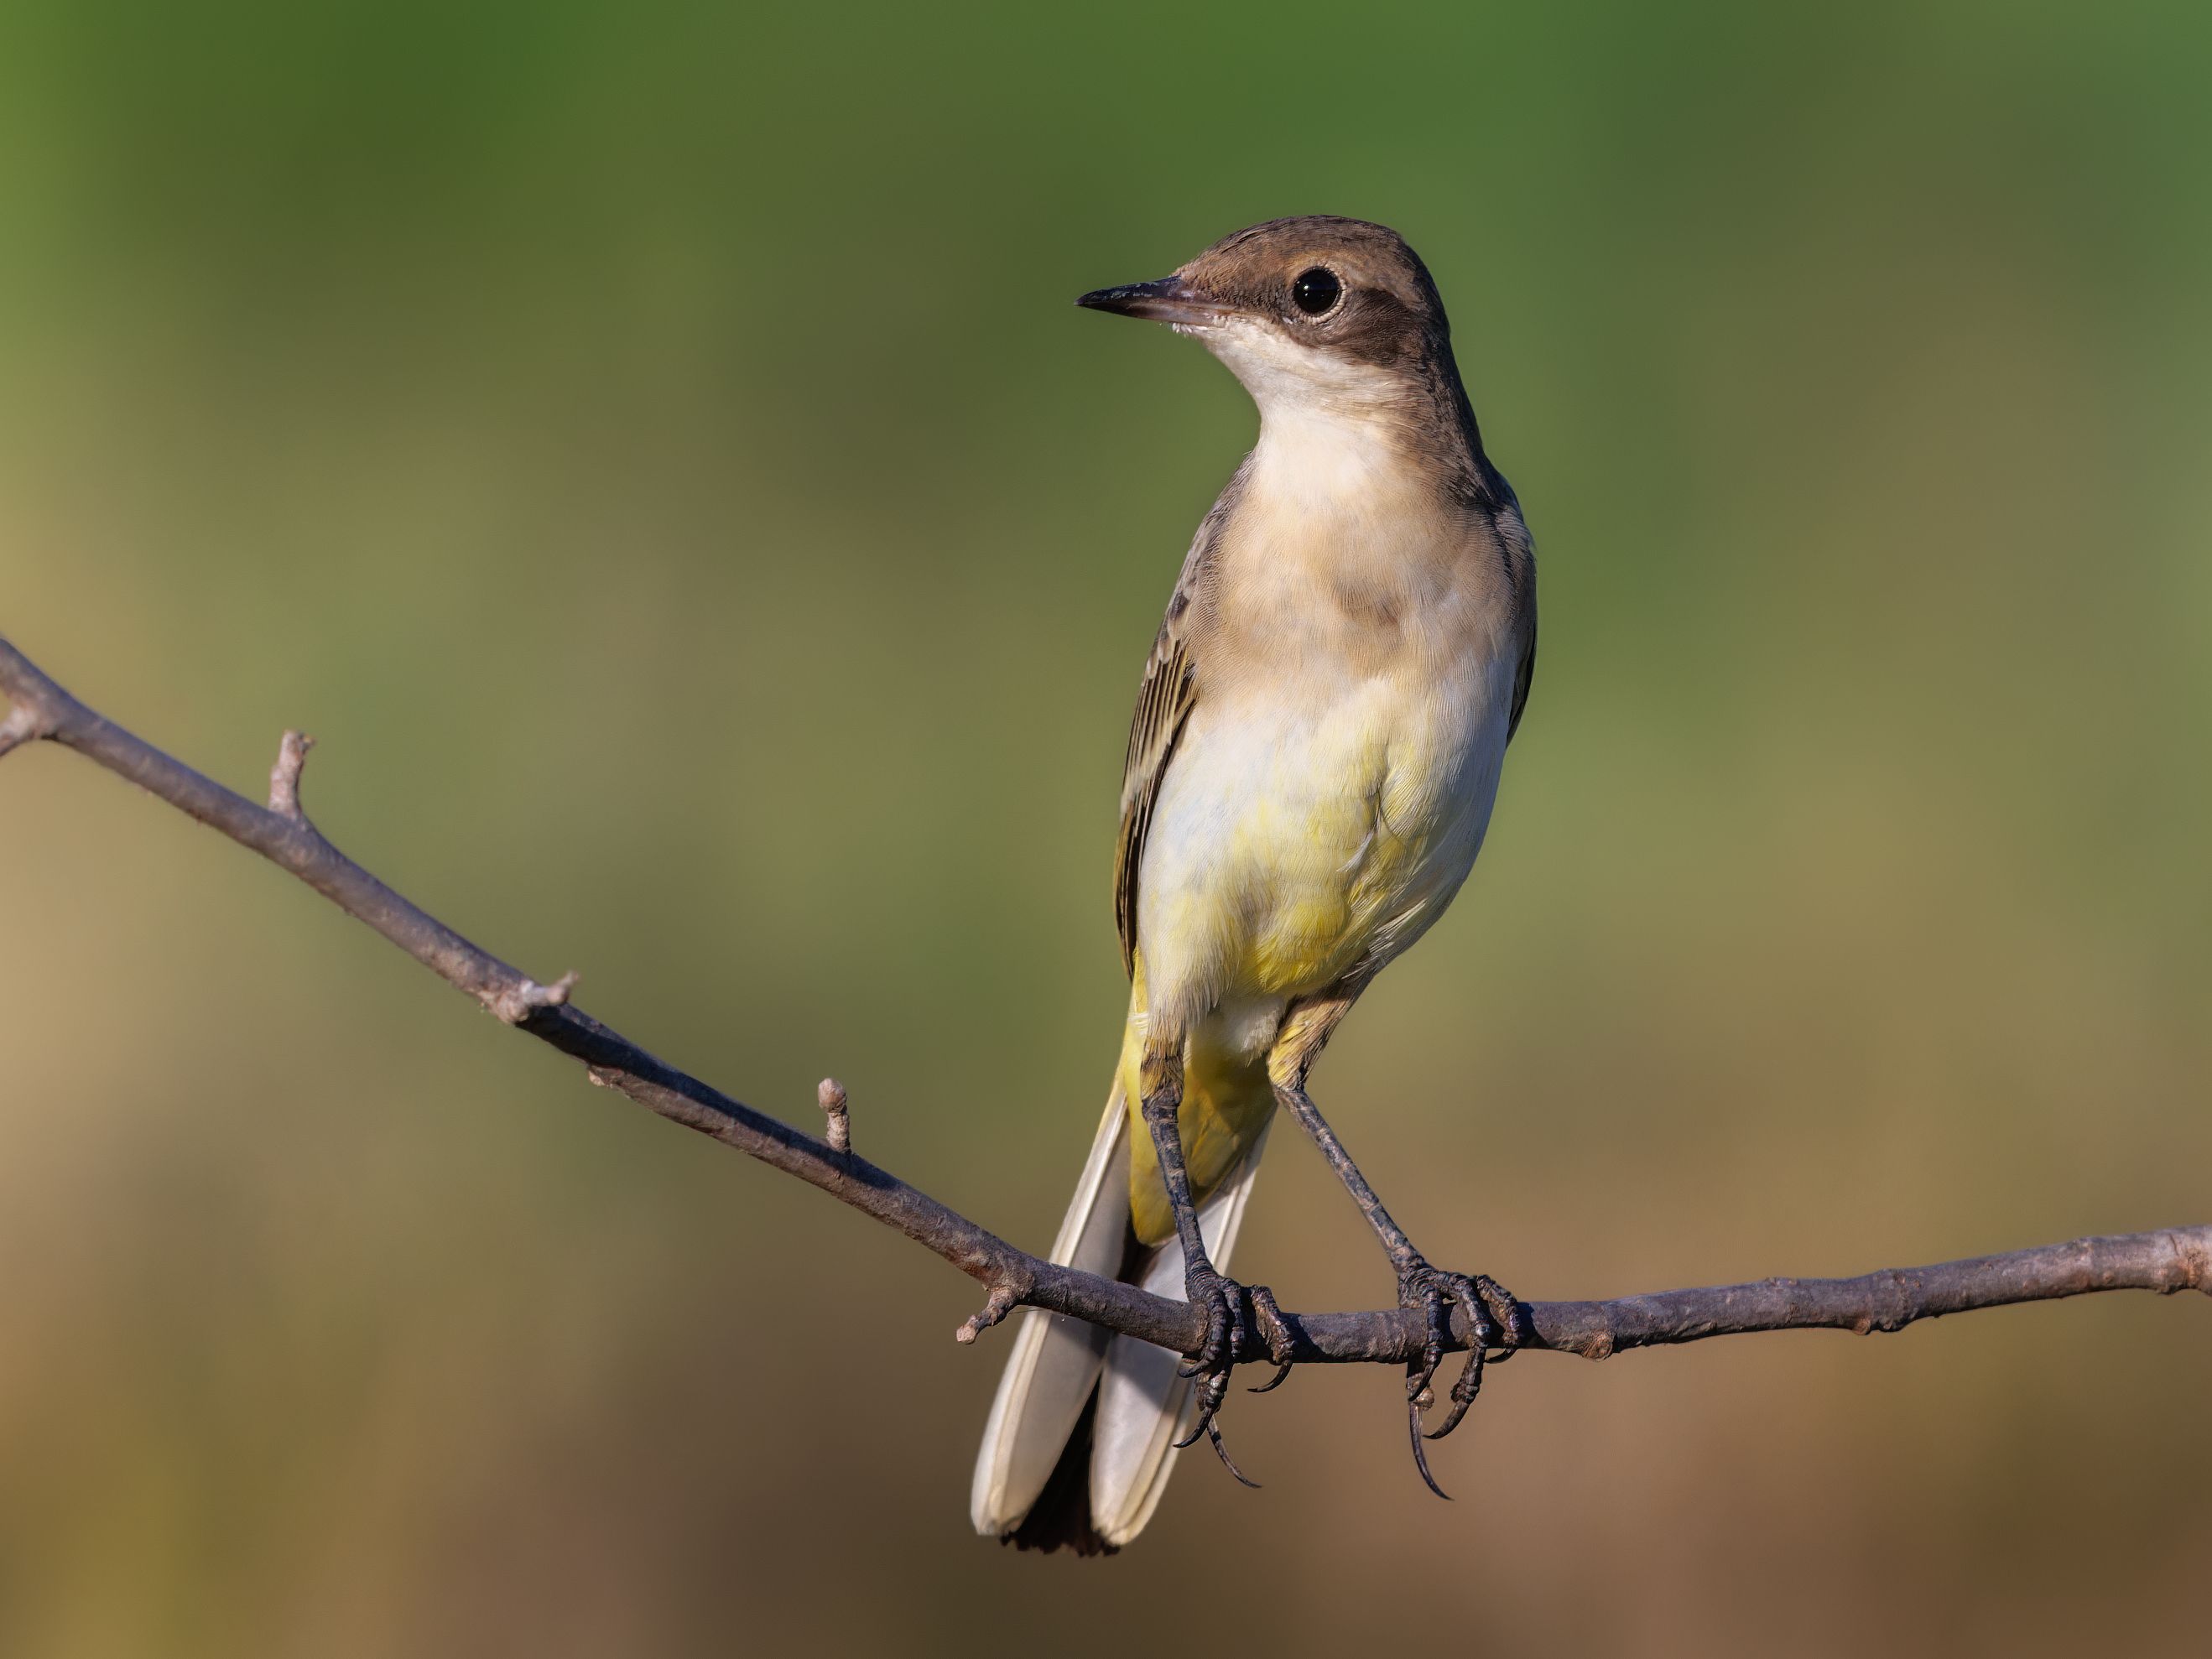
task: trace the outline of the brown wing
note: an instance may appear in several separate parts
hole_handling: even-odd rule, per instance
[[[1517,731],[1529,696],[1536,657],[1537,631],[1534,550],[1527,526],[1502,477],[1498,480],[1508,496],[1507,503],[1494,520],[1520,629],[1523,637],[1514,683],[1509,717],[1508,744]]]
[[[1185,641],[1176,625],[1188,600],[1180,587],[1146,667],[1133,721],[1126,757],[1115,861],[1115,908],[1125,970],[1133,975],[1137,932],[1138,874],[1153,807],[1163,777],[1197,697],[1195,682]]]
[[[1510,744],[1519,726],[1529,696],[1536,655],[1537,635],[1535,618],[1532,614],[1529,619],[1526,639],[1517,666],[1510,713],[1507,740]]]
[[[1146,665],[1135,709],[1126,756],[1114,888],[1115,916],[1126,972],[1133,975],[1137,936],[1139,876],[1146,836],[1160,786],[1198,697],[1199,682],[1194,639],[1193,605],[1200,604],[1223,530],[1243,490],[1249,465],[1249,456],[1203,521],[1188,553]]]

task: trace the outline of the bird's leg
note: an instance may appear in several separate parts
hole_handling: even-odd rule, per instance
[[[1155,1042],[1148,1045],[1140,1070],[1141,1115],[1154,1142],[1160,1175],[1168,1194],[1184,1257],[1187,1300],[1207,1310],[1203,1344],[1182,1374],[1197,1379],[1198,1420],[1182,1446],[1205,1433],[1233,1474],[1245,1480],[1223,1447],[1214,1419],[1225,1394],[1231,1370],[1246,1340],[1243,1289],[1214,1270],[1206,1249],[1181,1145],[1177,1118],[1182,1094],[1183,1066],[1182,1043]]]
[[[1427,1467],[1422,1438],[1440,1438],[1459,1425],[1480,1389],[1488,1347],[1501,1348],[1501,1360],[1534,1337],[1525,1309],[1488,1275],[1446,1273],[1431,1265],[1394,1220],[1303,1087],[1303,1081],[1276,1080],[1276,1097],[1310,1137],[1373,1227],[1397,1275],[1400,1305],[1423,1309],[1429,1332],[1422,1356],[1408,1367],[1409,1428],[1417,1466],[1429,1487],[1443,1495]],[[1450,1407],[1442,1425],[1423,1437],[1419,1415],[1449,1340],[1449,1308],[1455,1301],[1466,1310],[1470,1328],[1468,1360],[1450,1391]]]

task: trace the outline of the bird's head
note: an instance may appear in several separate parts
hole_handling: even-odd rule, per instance
[[[1383,226],[1344,217],[1311,216],[1270,221],[1226,236],[1165,278],[1088,293],[1076,301],[1080,306],[1165,323],[1200,340],[1233,371],[1264,410],[1284,403],[1334,407],[1349,414],[1367,404],[1395,405],[1416,388],[1434,384],[1439,368],[1455,382],[1443,305],[1425,265],[1401,236]]]

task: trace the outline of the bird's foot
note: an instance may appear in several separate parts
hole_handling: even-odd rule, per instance
[[[1189,1433],[1176,1444],[1177,1450],[1188,1446],[1204,1434],[1232,1476],[1248,1487],[1258,1485],[1242,1474],[1226,1450],[1216,1420],[1235,1363],[1249,1340],[1244,1307],[1249,1292],[1201,1261],[1186,1273],[1187,1301],[1206,1310],[1205,1335],[1197,1353],[1180,1369],[1180,1376],[1194,1380],[1198,1416]],[[1271,1321],[1271,1329],[1280,1328]]]
[[[1446,1497],[1428,1468],[1423,1440],[1443,1438],[1460,1425],[1480,1391],[1486,1363],[1501,1363],[1533,1338],[1534,1331],[1524,1307],[1493,1279],[1484,1274],[1467,1275],[1440,1271],[1416,1255],[1400,1272],[1399,1305],[1423,1310],[1428,1332],[1421,1356],[1407,1367],[1408,1432],[1417,1468],[1425,1484],[1440,1497]],[[1466,1310],[1470,1328],[1468,1359],[1449,1392],[1449,1407],[1443,1424],[1425,1434],[1422,1429],[1422,1410],[1434,1401],[1431,1386],[1450,1343],[1450,1309],[1455,1303]],[[1488,1349],[1500,1350],[1494,1360],[1487,1359]]]

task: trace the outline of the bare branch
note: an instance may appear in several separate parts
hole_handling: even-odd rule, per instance
[[[916,1241],[990,1289],[986,1305],[955,1333],[966,1343],[1022,1305],[1068,1316],[1188,1354],[1200,1344],[1204,1318],[1186,1304],[1033,1257],[851,1152],[848,1109],[842,1087],[825,1079],[817,1096],[830,1123],[826,1143],[749,1107],[667,1064],[570,1005],[574,974],[543,985],[462,937],[344,857],[306,819],[298,788],[309,738],[287,732],[264,808],[201,775],[85,707],[0,638],[0,688],[14,706],[0,726],[0,754],[38,738],[68,746],[289,872],[501,1018],[582,1062],[590,1080],[806,1182]],[[1527,1304],[1538,1347],[1600,1359],[1625,1349],[1785,1328],[1890,1331],[1942,1314],[2118,1289],[2212,1291],[2212,1225],[2074,1242],[1846,1279],[1774,1279],[1592,1302]],[[1247,1318],[1247,1361],[1406,1363],[1421,1353],[1426,1331],[1419,1309],[1299,1316],[1279,1312],[1269,1297],[1264,1318]],[[1464,1310],[1455,1309],[1454,1343],[1468,1341]]]

